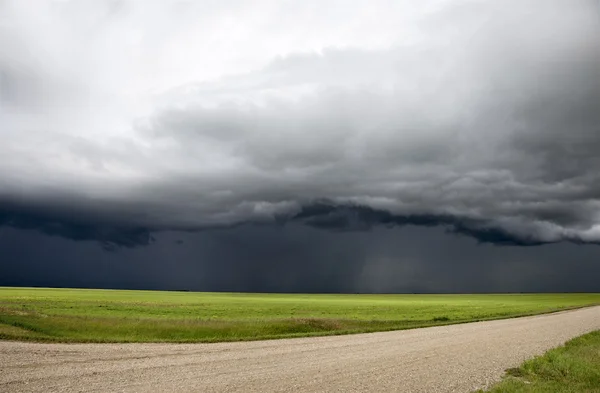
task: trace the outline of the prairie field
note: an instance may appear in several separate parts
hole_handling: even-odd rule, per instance
[[[600,304],[600,294],[459,294],[455,295],[417,294],[278,294],[226,293],[77,289],[25,288],[0,287],[0,339],[57,342],[208,342],[250,340],[321,335],[357,333],[413,328],[530,315]]]
[[[543,355],[538,356],[523,363],[520,367],[508,369],[504,380],[484,392],[491,393],[547,393],[600,392],[600,329],[582,336],[577,337],[569,341],[564,345],[549,351]],[[478,393],[484,393],[481,389]]]

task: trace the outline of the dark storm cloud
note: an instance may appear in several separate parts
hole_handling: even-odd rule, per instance
[[[91,242],[76,242],[59,237],[53,237],[34,231],[0,228],[0,285],[18,285],[196,290],[205,291],[313,292],[523,292],[600,291],[598,279],[600,247],[562,243],[537,247],[497,247],[487,244],[479,244],[467,237],[448,235],[443,229],[410,226],[387,228],[377,227],[370,231],[334,232],[321,230],[304,225],[291,224],[284,227],[244,225],[234,228],[193,233],[158,233],[156,242],[146,247],[122,249],[114,253],[105,253]],[[183,240],[182,244],[173,244],[177,240]]]
[[[531,246],[552,243],[541,241],[534,235],[515,236],[511,232],[495,227],[493,223],[480,220],[466,219],[461,220],[451,215],[413,215],[401,216],[359,205],[341,205],[325,201],[320,201],[302,207],[298,213],[292,216],[280,216],[275,218],[274,222],[262,223],[269,227],[283,229],[285,225],[302,224],[322,230],[334,232],[365,232],[379,226],[387,228],[408,226],[441,227],[447,232],[471,237],[482,243],[509,246]],[[149,225],[145,219],[133,216],[110,216],[90,215],[95,209],[87,207],[79,209],[66,205],[61,208],[52,203],[32,208],[30,204],[20,205],[4,200],[0,213],[0,225],[20,229],[36,230],[50,236],[59,236],[76,241],[98,241],[105,250],[112,251],[122,247],[129,248],[149,245],[155,242],[155,234],[174,229],[169,226]],[[231,226],[221,226],[203,229],[227,231]],[[198,228],[180,228],[180,231],[198,232]],[[577,239],[560,239],[578,243],[585,243]],[[182,239],[177,239],[174,244],[183,244]],[[109,214],[114,214],[114,209],[108,209]]]
[[[17,229],[28,230],[35,230],[50,236],[58,236],[77,241],[95,241],[100,243],[105,250],[114,250],[118,247],[124,247],[128,248],[149,245],[155,240],[148,229],[129,223],[120,224],[114,220],[103,221],[87,214],[68,208],[59,209],[55,206],[43,207],[44,206],[33,207],[26,205],[25,207],[10,203],[6,200],[0,200],[0,227],[5,226]]]
[[[600,19],[597,1],[515,1],[399,2],[397,6],[359,1],[345,15],[315,14],[312,2],[268,3],[229,9],[194,6],[102,2],[54,2],[33,7],[10,1],[1,4],[0,27],[0,198],[4,201],[1,225],[80,240],[97,240],[109,247],[149,245],[152,233],[173,230],[192,231],[250,223],[267,224],[298,223],[329,230],[371,230],[375,227],[421,225],[470,236],[485,244],[530,245],[559,242],[594,243],[600,242],[600,127]],[[314,31],[306,30],[305,16],[315,16]],[[223,37],[217,47],[208,37]],[[377,17],[363,18],[365,8]]]
[[[489,243],[497,245],[528,246],[545,244],[534,236],[524,237],[517,237],[507,231],[496,228],[493,224],[475,220],[461,220],[449,215],[445,216],[421,215],[396,216],[384,211],[379,211],[363,206],[340,206],[324,202],[305,207],[292,219],[317,228],[333,230],[368,230],[375,226],[379,225],[390,228],[396,226],[404,226],[408,225],[429,227],[440,226],[445,228],[447,232],[469,236],[482,243]]]

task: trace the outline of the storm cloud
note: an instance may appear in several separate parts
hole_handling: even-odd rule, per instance
[[[302,1],[34,1],[0,0],[0,250],[4,269],[25,257],[16,247],[28,237],[38,244],[52,244],[59,266],[74,266],[75,254],[99,266],[131,263],[133,273],[145,259],[150,266],[168,264],[166,254],[182,254],[188,270],[207,272],[207,277],[239,272],[219,282],[218,289],[324,291],[330,282],[334,291],[373,290],[458,290],[464,282],[444,280],[440,256],[426,250],[428,241],[450,247],[465,247],[464,271],[477,271],[476,256],[492,260],[494,276],[478,275],[487,288],[522,288],[497,284],[521,260],[534,271],[559,271],[565,267],[549,254],[566,255],[568,249],[586,261],[576,280],[583,280],[592,270],[600,233],[600,4],[596,0],[558,0]],[[384,282],[387,275],[373,272],[396,272],[404,281],[372,288],[366,282]],[[40,266],[34,251],[29,251],[27,266]],[[282,284],[274,280],[277,272],[289,278]],[[523,288],[534,282],[533,273],[524,280]],[[234,252],[226,244],[236,244],[244,251]],[[421,244],[420,255],[407,244]],[[547,288],[564,288],[550,280]],[[125,277],[117,286],[131,286]],[[19,281],[17,270],[7,276]],[[551,259],[543,270],[541,259]]]
[[[81,217],[101,216],[108,231],[184,229],[191,230],[253,222],[263,223],[290,220],[324,200],[340,209],[338,216],[357,209],[381,212],[388,222],[451,226],[452,230],[486,241],[532,244],[562,241],[593,242],[600,241],[599,159],[600,137],[600,13],[597,1],[464,1],[400,2],[393,6],[384,2],[356,2],[353,7],[318,7],[314,2],[259,2],[253,7],[240,3],[219,6],[211,2],[41,2],[35,6],[16,1],[0,2],[0,136],[0,196],[35,211],[50,201],[68,201],[67,216],[48,217],[66,228]],[[5,207],[3,224],[29,228],[37,225]],[[309,34],[305,23],[315,20]],[[47,234],[48,224],[38,225]]]
[[[115,252],[106,252],[92,242],[75,241],[30,230],[21,230],[8,227],[0,227],[0,285],[17,285],[178,290],[265,292],[398,292],[402,293],[423,292],[599,292],[600,288],[597,278],[600,273],[600,247],[562,243],[533,247],[506,246],[500,247],[490,244],[479,244],[469,237],[450,235],[438,227],[403,226],[390,228],[378,226],[369,231],[327,231],[300,224],[291,224],[284,227],[246,225],[231,228],[199,232],[159,232],[155,242],[144,247],[129,248],[121,247]]]

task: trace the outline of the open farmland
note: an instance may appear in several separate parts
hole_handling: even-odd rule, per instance
[[[205,342],[246,340],[368,332],[412,328],[536,314],[596,304],[600,304],[600,294],[501,294],[477,295],[338,295],[210,293],[108,290],[23,288],[0,288],[0,339],[71,342]]]

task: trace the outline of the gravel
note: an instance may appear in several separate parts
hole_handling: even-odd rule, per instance
[[[518,366],[523,361],[557,346],[574,337],[600,328],[600,306],[530,317],[409,330],[355,335],[212,344],[47,344],[0,341],[0,392],[268,392],[467,392],[489,386],[502,377],[505,369]]]

